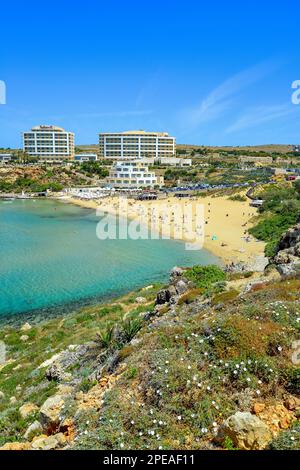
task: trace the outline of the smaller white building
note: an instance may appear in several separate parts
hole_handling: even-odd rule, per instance
[[[110,171],[109,176],[107,179],[107,183],[113,187],[120,188],[138,188],[147,187],[152,188],[156,185],[161,187],[164,183],[163,177],[157,177],[154,172],[150,171],[147,165],[137,160],[133,161],[118,161],[114,167]]]
[[[0,164],[2,164],[9,163],[12,159],[12,154],[6,153],[1,153],[0,156]]]
[[[97,154],[89,153],[81,153],[79,154],[75,154],[74,159],[77,162],[84,163],[82,162],[97,161],[98,159],[98,158]]]
[[[171,157],[161,157],[156,160],[161,164],[161,165],[181,167],[188,167],[192,166],[192,159],[185,158]]]

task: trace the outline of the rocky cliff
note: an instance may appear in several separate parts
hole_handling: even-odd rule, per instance
[[[271,260],[276,266],[281,275],[286,276],[297,275],[300,271],[300,223],[299,223],[287,230],[283,235],[277,247],[275,256]]]

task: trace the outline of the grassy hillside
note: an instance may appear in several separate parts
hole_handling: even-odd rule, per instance
[[[260,213],[254,226],[248,232],[258,239],[267,242],[265,250],[266,256],[274,256],[276,247],[283,233],[298,221],[300,212],[300,199],[299,186],[298,182],[293,184],[284,182],[271,187],[267,186],[264,188],[257,187],[255,196],[265,201],[259,210]]]
[[[190,151],[193,149],[201,149],[205,148],[212,152],[222,152],[239,151],[247,153],[248,152],[259,152],[276,153],[280,153],[285,154],[293,151],[293,145],[277,144],[269,144],[254,146],[218,146],[220,147],[214,146],[202,146],[190,144],[181,144],[177,143],[177,149],[182,150],[186,150]]]
[[[74,170],[61,166],[55,166],[57,167],[43,165],[27,166],[16,165],[14,166],[8,166],[0,167],[0,192],[8,193],[13,192],[17,193],[23,191],[30,191],[35,192],[44,191],[51,188],[54,191],[59,191],[68,186],[83,184],[85,183],[84,175],[77,174]]]
[[[188,272],[185,282],[192,282],[184,292],[176,297],[176,302],[154,306],[158,286],[135,292],[111,304],[87,308],[63,318],[54,319],[32,327],[25,332],[17,328],[5,326],[1,328],[0,338],[7,346],[7,362],[0,369],[0,389],[3,395],[0,404],[0,444],[17,441],[16,448],[30,448],[60,436],[60,443],[54,446],[75,449],[233,449],[236,443],[228,436],[216,442],[216,436],[224,420],[237,411],[248,411],[257,416],[272,429],[273,437],[268,444],[268,448],[300,448],[300,434],[297,422],[300,411],[298,395],[300,382],[299,366],[293,363],[293,343],[299,336],[300,319],[299,304],[300,280],[277,281],[264,277],[259,281],[250,273],[221,276],[217,270],[198,268]],[[30,442],[23,437],[27,427],[41,416],[40,407],[47,398],[58,394],[63,404],[54,428]],[[34,405],[31,414],[22,419],[19,408],[25,403]],[[56,359],[56,369],[42,362],[64,351],[64,355]],[[71,351],[82,351],[73,345],[87,345],[81,355]],[[64,365],[59,375],[59,362]]]

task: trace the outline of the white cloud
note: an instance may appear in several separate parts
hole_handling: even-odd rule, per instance
[[[241,131],[249,128],[256,127],[267,122],[281,118],[291,114],[294,110],[288,105],[285,104],[281,105],[258,106],[249,108],[230,126],[225,130],[225,133],[232,133]]]
[[[258,64],[231,77],[223,82],[207,95],[197,106],[184,110],[181,114],[181,119],[183,126],[186,130],[190,130],[203,123],[217,119],[232,107],[238,96],[241,92],[274,71],[280,64],[270,61],[266,61],[266,62]]]

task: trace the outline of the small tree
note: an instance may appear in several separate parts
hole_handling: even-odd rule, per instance
[[[296,191],[300,194],[300,179],[299,179],[295,181],[294,186]]]

